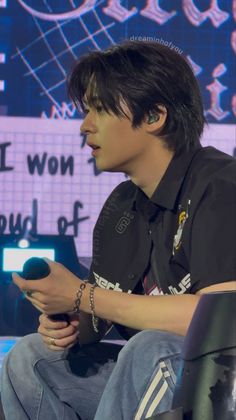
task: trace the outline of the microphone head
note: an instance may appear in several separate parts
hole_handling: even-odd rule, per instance
[[[36,257],[32,257],[25,262],[23,268],[23,272],[21,275],[21,277],[27,280],[37,280],[42,279],[46,277],[50,274],[50,268],[46,261],[41,258]],[[55,314],[50,316],[51,319],[55,321],[63,321],[69,323],[69,316],[66,314]]]
[[[41,258],[35,257],[33,257],[29,259],[24,263],[22,277],[27,280],[34,280],[41,279],[47,277],[50,273],[50,268],[46,261]]]

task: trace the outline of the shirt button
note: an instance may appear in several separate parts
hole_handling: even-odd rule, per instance
[[[128,275],[129,280],[130,279],[132,279],[136,276],[132,273]]]
[[[152,230],[150,228],[148,231],[149,236],[150,235],[152,234]]]

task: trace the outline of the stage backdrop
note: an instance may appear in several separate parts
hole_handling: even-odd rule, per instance
[[[114,186],[126,178],[121,174],[105,174],[98,171],[83,138],[79,132],[81,118],[67,97],[65,85],[67,73],[78,56],[92,49],[103,49],[124,39],[151,40],[164,44],[188,57],[200,84],[204,102],[206,117],[210,124],[204,135],[203,144],[211,144],[230,154],[234,153],[235,141],[236,91],[235,87],[236,19],[236,1],[224,0],[135,0],[129,1],[109,0],[86,0],[0,0],[0,215],[0,236],[11,233],[24,235],[27,229],[34,234],[74,235],[78,257],[91,257],[91,245],[92,229],[104,201]]]

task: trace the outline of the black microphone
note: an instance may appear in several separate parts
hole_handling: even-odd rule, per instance
[[[41,258],[36,257],[32,257],[25,262],[23,268],[23,272],[20,276],[26,280],[37,280],[42,279],[46,277],[50,274],[50,268],[46,261]],[[50,319],[51,319],[55,321],[64,321],[69,322],[69,318],[67,314],[53,314],[55,315],[50,315]]]

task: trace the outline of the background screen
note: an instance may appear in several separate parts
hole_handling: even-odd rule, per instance
[[[234,153],[235,141],[236,91],[235,87],[236,17],[236,1],[164,0],[103,1],[53,0],[0,0],[0,215],[0,236],[9,233],[22,235],[31,228],[33,234],[74,235],[78,257],[91,257],[91,246],[92,230],[99,212],[106,198],[114,186],[126,178],[121,174],[106,174],[98,171],[83,138],[79,133],[81,117],[69,100],[66,93],[66,76],[77,57],[91,49],[103,49],[125,39],[150,40],[165,44],[188,57],[201,87],[206,115],[209,125],[204,134],[203,144],[211,144],[230,154]]]

